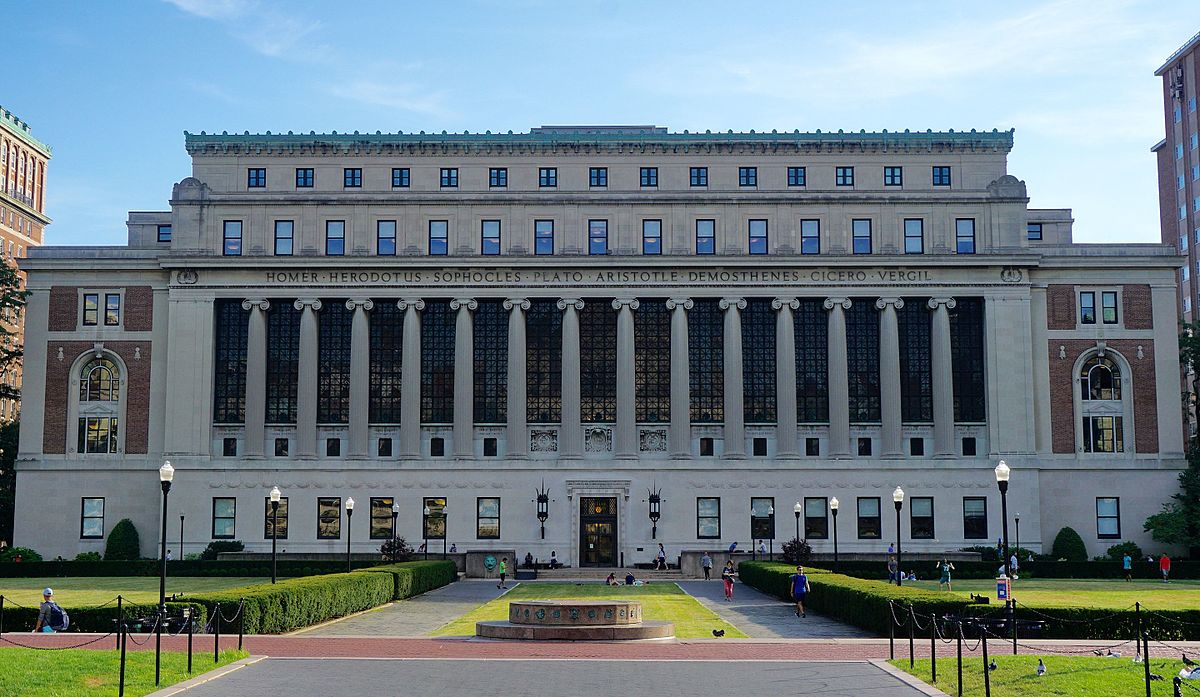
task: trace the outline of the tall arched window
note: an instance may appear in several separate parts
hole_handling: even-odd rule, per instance
[[[1111,453],[1124,452],[1124,405],[1122,401],[1121,374],[1118,363],[1106,356],[1095,355],[1084,361],[1079,370],[1082,447],[1084,452],[1095,453]]]
[[[1121,396],[1119,368],[1109,359],[1096,356],[1090,359],[1083,364],[1080,375],[1081,385],[1081,399],[1085,401],[1106,400],[1120,400]]]
[[[95,453],[118,453],[118,431],[121,373],[116,363],[108,358],[98,357],[85,363],[79,374],[79,405],[77,451],[82,454]]]

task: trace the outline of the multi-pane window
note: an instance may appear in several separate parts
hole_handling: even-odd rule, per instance
[[[473,332],[474,342],[474,402],[473,417],[475,423],[499,424],[505,422],[507,413],[508,327],[508,313],[499,300],[483,300],[478,303],[478,307],[474,314]]]
[[[484,255],[499,255],[501,252],[501,220],[483,220],[481,223],[481,253]]]
[[[274,254],[278,256],[291,256],[293,253],[294,235],[294,222],[289,220],[275,220],[274,239]]]
[[[720,497],[697,497],[697,538],[702,539],[717,539],[721,538],[720,529]]]
[[[800,231],[801,237],[800,252],[804,255],[815,255],[820,254],[820,221],[816,219],[806,219],[801,221]]]
[[[805,497],[803,504],[804,525],[803,532],[805,539],[828,539],[829,535],[828,510],[827,498],[823,497]]]
[[[543,167],[539,169],[539,187],[544,188],[552,188],[557,186],[557,169],[553,167]]]
[[[708,167],[690,167],[690,186],[695,187],[703,187],[708,185]]]
[[[534,424],[558,424],[561,418],[562,382],[562,311],[557,308],[554,300],[532,300],[526,319],[526,346],[527,422]]]
[[[857,501],[857,538],[862,539],[880,539],[882,535],[881,524],[881,499],[877,497],[859,497]]]
[[[453,188],[458,186],[458,168],[440,168],[440,186],[443,188]]]
[[[392,509],[394,502],[394,497],[371,497],[369,503],[370,516],[369,529],[369,538],[375,540],[382,539],[389,539],[393,538],[392,519]]]
[[[296,424],[300,310],[296,309],[293,302],[284,301],[272,302],[267,317],[266,411],[264,420],[269,424]]]
[[[658,183],[658,167],[640,167],[640,186],[645,187],[657,187]]]
[[[757,186],[757,167],[739,167],[739,186],[744,187],[753,187]]]
[[[956,422],[985,422],[985,365],[983,323],[984,317],[984,304],[982,298],[958,298],[956,307],[950,313],[951,347],[954,409]]]
[[[343,301],[330,300],[323,302],[322,310],[318,314],[319,331],[318,340],[318,359],[320,368],[318,375],[317,419],[319,423],[341,424],[348,422],[350,401],[351,333],[353,310],[348,309]]]
[[[885,166],[883,174],[884,186],[902,186],[903,182],[903,169],[899,166]]]
[[[769,299],[753,298],[747,301],[747,306],[741,315],[743,358],[743,399],[745,423],[773,424],[776,420],[776,318]]]
[[[903,224],[904,234],[904,254],[923,254],[924,249],[923,228],[923,219],[905,219]]]
[[[295,168],[295,184],[296,188],[311,188],[314,186],[315,176],[314,168]]]
[[[341,507],[341,497],[318,497],[317,502],[317,539],[340,539]]]
[[[1104,324],[1118,324],[1117,294],[1115,291],[1103,291],[1101,294],[1101,319]]]
[[[409,188],[411,180],[409,168],[392,168],[392,188]]]
[[[98,539],[104,537],[104,515],[105,497],[83,497],[81,504],[81,514],[80,537],[84,539]]]
[[[642,299],[639,309],[634,313],[636,421],[640,423],[666,423],[670,420],[671,350],[670,314],[664,299]]]
[[[799,166],[789,166],[787,169],[787,186],[792,187],[802,187],[806,186],[806,168]]]
[[[442,497],[425,497],[424,501],[423,514],[423,536],[428,539],[441,540],[446,539],[446,499]],[[427,509],[428,513],[424,513]]]
[[[172,238],[172,225],[168,224],[157,226],[157,241],[161,243],[166,242],[171,242]]]
[[[872,253],[872,242],[871,219],[854,219],[852,222],[852,252],[855,254],[868,254]]]
[[[288,536],[288,497],[280,497],[277,513],[273,515],[270,497],[264,497],[265,509],[264,539],[271,540],[275,531],[274,539],[281,540],[286,540]],[[273,531],[274,526],[278,529]]]
[[[249,168],[247,171],[247,188],[266,188],[266,168]]]
[[[1086,401],[1109,401],[1121,399],[1121,378],[1119,368],[1110,358],[1095,356],[1084,363],[1080,370],[1081,400]]]
[[[394,302],[377,302],[371,313],[369,325],[369,367],[371,376],[369,398],[369,423],[399,424],[401,415],[401,391],[403,351],[402,347],[404,310],[400,310]]]
[[[500,539],[500,497],[477,497],[477,524],[476,539]]]
[[[554,252],[554,220],[535,220],[534,225],[535,230],[534,251],[536,255],[552,255]]]
[[[212,523],[211,538],[216,539],[233,539],[236,534],[236,499],[232,497],[212,497]]]
[[[242,221],[237,221],[229,220],[223,222],[223,254],[227,256],[237,256],[242,254]]]
[[[117,453],[119,449],[118,426],[118,418],[114,416],[94,417],[89,417],[78,418],[78,438],[77,449],[79,453],[92,454]]]
[[[906,299],[905,306],[897,310],[898,330],[900,349],[901,416],[904,423],[922,423],[932,421],[931,317],[922,297]]]
[[[455,311],[450,308],[449,301],[428,301],[421,317],[421,343],[422,353],[421,376],[421,419],[423,423],[453,423],[454,366],[456,323]]]
[[[828,422],[828,324],[827,313],[820,299],[800,299],[799,308],[795,311],[794,328],[797,400],[797,416],[800,423]]]
[[[489,187],[494,188],[502,188],[507,187],[508,179],[508,173],[507,168],[489,168]]]
[[[752,255],[764,255],[768,253],[768,221],[764,219],[753,219],[748,221],[748,252]]]
[[[643,229],[642,234],[642,250],[643,254],[652,255],[657,255],[662,253],[662,220],[643,220],[642,225]]]
[[[752,539],[757,540],[775,539],[774,520],[774,497],[751,497],[750,512],[751,516],[750,525]]]
[[[591,167],[589,170],[589,185],[592,187],[607,187],[607,176],[608,172],[606,167]]]
[[[1095,293],[1091,291],[1084,291],[1079,293],[1080,315],[1080,324],[1096,324]]]
[[[1116,497],[1097,497],[1096,502],[1097,534],[1098,539],[1120,539],[1121,535],[1120,516],[1120,500]]]
[[[878,312],[872,303],[864,299],[853,303],[850,309],[845,310],[847,339],[847,363],[849,382],[849,403],[850,419],[852,423],[876,422],[880,421],[880,373],[879,352],[880,332]]]
[[[1039,241],[1043,239],[1043,223],[1027,223],[1027,239],[1033,241]]]
[[[613,423],[616,416],[616,315],[608,299],[603,298],[588,299],[580,313],[580,335],[581,418],[584,423]]]
[[[956,252],[959,254],[976,254],[975,219],[956,219]]]
[[[344,168],[344,188],[362,188],[362,168]]]
[[[691,421],[695,423],[719,423],[724,420],[723,401],[724,394],[723,327],[723,312],[715,299],[697,299],[692,310],[687,313],[689,331],[688,352],[689,356],[690,404]]]
[[[83,294],[83,299],[82,322],[83,326],[94,326],[98,325],[99,303],[99,294],[93,293]]]
[[[1123,417],[1117,416],[1086,416],[1082,419],[1084,452],[1093,453],[1110,453],[1123,452]]]
[[[448,221],[444,220],[430,220],[428,224],[428,243],[429,255],[448,255]]]
[[[932,182],[933,186],[951,186],[951,168],[948,166],[933,166],[932,171]]]
[[[395,220],[381,220],[377,222],[377,246],[376,253],[380,256],[395,256],[397,252],[397,224]]]
[[[218,423],[244,423],[245,411],[246,371],[249,310],[243,309],[240,300],[220,299],[215,302],[214,373],[214,421]]]
[[[608,254],[608,229],[607,220],[588,220],[588,253],[591,255],[603,255]]]
[[[118,293],[105,293],[104,326],[119,326],[121,313],[121,295]]]
[[[345,254],[345,221],[337,220],[326,221],[325,252],[326,256],[340,256]]]
[[[697,255],[710,255],[715,254],[715,220],[711,219],[697,219],[695,223],[696,251]]]
[[[934,503],[932,497],[912,497],[909,502],[910,518],[910,535],[912,539],[935,539],[934,515]]]
[[[854,186],[854,167],[836,167],[835,180],[837,186]]]
[[[989,539],[987,515],[987,499],[983,497],[963,497],[963,527],[965,539]]]

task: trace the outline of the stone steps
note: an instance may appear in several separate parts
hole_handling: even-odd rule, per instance
[[[610,573],[615,574],[616,578],[623,583],[627,573],[632,572],[636,579],[646,581],[668,581],[681,580],[685,578],[681,571],[677,569],[661,571],[634,569],[584,567],[586,568],[561,568],[552,570],[544,569],[538,571],[538,581],[604,581]]]

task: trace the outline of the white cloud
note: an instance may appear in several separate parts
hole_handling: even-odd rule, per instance
[[[325,52],[322,46],[307,46],[303,53],[292,53],[291,49],[311,34],[321,28],[321,23],[303,18],[287,6],[279,7],[254,0],[163,0],[184,12],[197,17],[218,22],[225,25],[230,34],[260,54],[271,57],[289,57],[309,59]]]
[[[216,20],[227,20],[240,17],[257,4],[252,0],[163,0],[184,12],[207,19]]]
[[[334,85],[328,88],[329,93],[339,98],[352,100],[369,105],[445,118],[450,115],[444,104],[444,95],[439,92],[424,91],[421,87],[413,84],[400,82],[386,82],[361,78]]]

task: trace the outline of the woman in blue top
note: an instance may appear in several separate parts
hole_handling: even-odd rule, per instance
[[[796,574],[791,575],[791,590],[792,596],[796,604],[796,615],[799,617],[806,617],[806,613],[804,603],[807,595],[810,590],[809,582],[807,577],[803,572],[802,565],[796,566]]]

